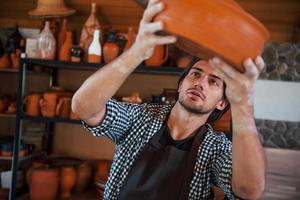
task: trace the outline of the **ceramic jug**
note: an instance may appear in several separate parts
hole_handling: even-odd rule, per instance
[[[56,108],[56,116],[64,118],[68,118],[70,117],[71,103],[71,97],[61,97],[61,99],[60,97],[57,105]]]
[[[162,45],[158,45],[156,46],[155,47],[153,53],[151,57],[145,60],[145,64],[148,66],[160,66],[167,60],[168,56],[168,51],[167,46]]]
[[[53,92],[47,92],[43,94],[43,98],[40,101],[41,112],[44,117],[54,117],[55,115],[57,102],[58,98],[58,94]]]
[[[40,115],[40,100],[42,96],[39,94],[33,94],[25,96],[24,101],[25,108],[25,112],[23,112],[27,115],[36,116]]]

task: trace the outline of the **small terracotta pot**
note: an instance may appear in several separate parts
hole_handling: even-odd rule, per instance
[[[55,115],[57,102],[58,98],[58,94],[53,92],[47,92],[43,94],[43,99],[40,100],[40,102],[41,112],[44,117],[54,117]]]
[[[109,160],[99,160],[98,163],[97,170],[95,174],[95,180],[101,180],[106,182],[108,178],[109,173],[111,165],[111,161]]]
[[[60,185],[60,197],[63,198],[69,198],[71,195],[71,191],[75,184],[76,178],[76,172],[74,168],[72,167],[62,167],[60,170],[60,178],[61,176]]]
[[[168,51],[167,46],[161,45],[157,45],[156,47],[155,45],[154,51],[151,57],[150,58],[145,60],[145,64],[148,66],[160,66],[167,60],[168,56]]]
[[[15,114],[16,112],[16,102],[11,102],[9,105],[6,113],[11,114]]]
[[[56,116],[64,118],[68,118],[70,117],[71,103],[71,97],[61,97],[61,99],[60,97],[57,105],[56,108]]]
[[[164,25],[164,31],[177,36],[177,41],[176,45],[187,52],[203,59],[209,59],[215,56],[219,57],[240,71],[244,71],[242,64],[245,59],[249,57],[254,59],[261,54],[265,43],[269,39],[269,34],[266,28],[258,21],[239,6],[235,1],[231,0],[222,1],[220,0],[215,1],[207,0],[161,0],[165,5],[164,10],[155,17],[154,21],[163,21]]]
[[[9,54],[7,54],[7,53],[3,55],[0,59],[0,69],[7,69],[11,67],[11,60]]]
[[[30,176],[30,199],[33,200],[54,200],[56,199],[59,183],[59,172],[57,169],[37,168],[38,169],[33,169]]]
[[[86,188],[90,181],[91,180],[92,170],[88,162],[85,162],[80,165],[76,167],[76,180],[75,184],[74,189],[76,192],[81,192]]]
[[[40,115],[40,100],[42,96],[40,95],[42,94],[30,94],[32,95],[28,95],[24,98],[25,110],[25,114],[27,115],[36,116]]]

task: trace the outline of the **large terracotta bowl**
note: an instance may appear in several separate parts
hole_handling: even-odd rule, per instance
[[[249,57],[254,59],[257,56],[261,54],[265,43],[269,39],[269,34],[267,30],[262,24],[249,14],[242,9],[237,3],[232,0],[161,0],[165,5],[165,9],[155,17],[154,21],[161,20],[164,22],[164,31],[178,36],[177,46],[195,56],[205,59],[209,59],[215,56],[219,57],[240,71],[244,71],[242,64],[243,60]]]

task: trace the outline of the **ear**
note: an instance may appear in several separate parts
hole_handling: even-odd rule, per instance
[[[179,93],[181,89],[182,85],[182,81],[181,80],[178,86],[177,92]]]
[[[225,107],[228,105],[228,101],[224,99],[220,100],[217,104],[216,107],[218,110],[222,110],[226,108]]]

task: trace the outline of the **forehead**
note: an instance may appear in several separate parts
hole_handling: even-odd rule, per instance
[[[218,75],[217,74],[216,70],[211,66],[211,65],[208,61],[204,60],[202,60],[198,61],[198,62],[194,64],[192,68],[194,68],[203,69],[201,70],[208,74]]]

